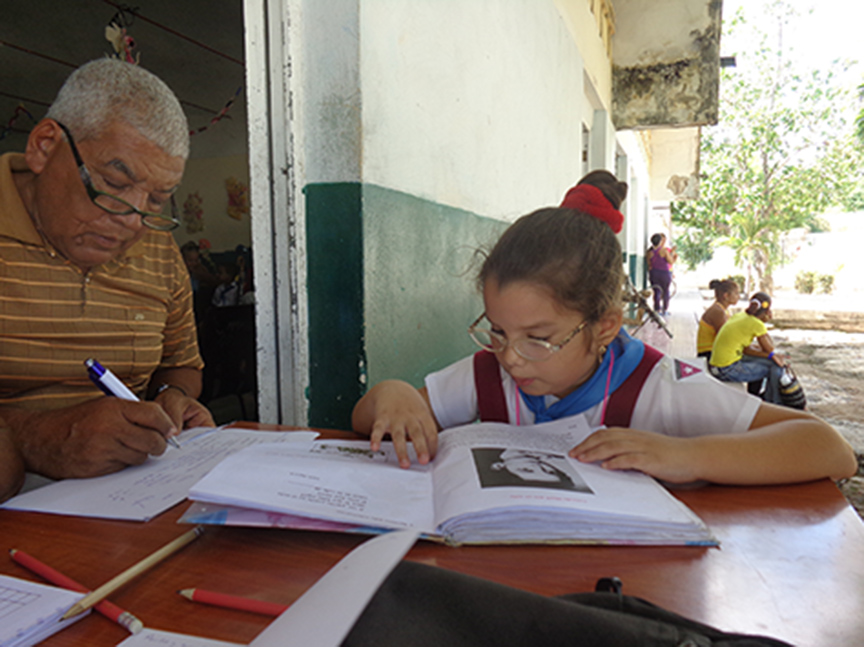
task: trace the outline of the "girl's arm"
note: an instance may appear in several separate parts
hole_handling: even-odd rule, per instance
[[[756,341],[760,350],[754,348],[755,344],[744,348],[743,353],[747,355],[770,358],[780,366],[785,366],[781,356],[774,354],[775,348],[769,334],[757,336]]]
[[[597,431],[570,452],[570,456],[584,462],[600,462],[605,469],[637,469],[657,478],[674,483],[684,483],[702,480],[724,484],[747,485],[792,483],[827,478],[836,479],[847,478],[855,474],[858,466],[854,451],[846,440],[828,424],[808,413],[765,403],[760,406],[747,433],[680,438],[632,429],[612,428]]]
[[[406,382],[395,380],[386,380],[374,386],[356,404],[352,413],[352,428],[357,432],[370,436],[372,450],[377,450],[380,446],[381,440],[388,434],[391,438],[401,467],[409,468],[410,464],[407,448],[407,441],[412,441],[420,464],[426,464],[435,456],[437,449],[437,435],[440,428],[431,409],[426,388],[416,389]]]

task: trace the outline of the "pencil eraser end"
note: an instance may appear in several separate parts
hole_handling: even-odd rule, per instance
[[[128,630],[132,634],[137,634],[141,632],[144,628],[143,622],[137,618],[132,617],[127,620],[127,621],[123,623]]]

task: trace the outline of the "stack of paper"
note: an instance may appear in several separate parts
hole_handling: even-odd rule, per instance
[[[59,621],[63,614],[85,594],[64,589],[32,582],[0,574],[0,647],[28,647],[38,643],[69,625],[86,616],[89,612],[79,614],[64,621]]]
[[[218,427],[214,428],[196,428],[184,431],[178,438],[182,448],[178,450],[169,446],[163,456],[151,457],[141,465],[128,467],[118,472],[94,478],[62,480],[12,498],[0,507],[11,509],[90,517],[146,521],[184,500],[191,486],[224,458],[241,449],[257,443],[289,442],[308,443],[318,436],[317,432],[309,431],[277,432]]]
[[[716,545],[705,523],[653,479],[641,473],[611,471],[570,459],[566,452],[592,432],[580,416],[531,427],[518,427],[489,423],[450,429],[440,434],[438,455],[430,465],[400,469],[390,443],[373,453],[365,441],[320,441],[307,445],[253,446],[229,457],[190,489],[190,499],[205,503],[213,523],[260,525],[268,517],[272,526],[292,526],[291,518],[300,518],[295,527],[311,527],[303,518],[337,522],[362,531],[415,528],[428,537],[453,543],[595,543]]]

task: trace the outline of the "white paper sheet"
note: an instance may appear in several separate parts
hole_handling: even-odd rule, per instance
[[[347,635],[381,584],[414,544],[418,535],[413,530],[403,530],[376,537],[361,544],[344,557],[250,643],[248,647],[338,647]],[[116,647],[237,647],[239,644],[149,629],[130,636]]]
[[[393,569],[416,542],[418,535],[414,530],[402,530],[375,537],[354,549],[331,569],[250,643],[250,647],[338,647],[347,635],[375,593]]]
[[[130,636],[116,646],[118,647],[247,647],[239,643],[228,642],[152,629],[145,629],[137,634]]]
[[[196,428],[185,431],[177,437],[182,449],[168,447],[162,456],[152,457],[142,465],[129,467],[117,473],[90,479],[69,479],[53,483],[10,499],[2,507],[11,509],[100,518],[146,521],[185,499],[191,486],[204,476],[223,459],[244,448],[261,443],[310,442],[319,435],[314,431],[277,432],[230,428]]]
[[[36,644],[87,615],[83,613],[61,622],[60,618],[69,608],[84,596],[84,594],[8,576],[0,575],[0,647],[25,647]]]

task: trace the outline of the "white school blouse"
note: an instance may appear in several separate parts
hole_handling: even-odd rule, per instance
[[[744,432],[748,429],[762,401],[742,390],[719,381],[708,374],[700,361],[682,360],[664,356],[653,368],[647,377],[636,401],[631,419],[631,427],[677,437],[690,437]],[[473,356],[469,356],[427,376],[425,383],[435,417],[443,429],[470,423],[478,419],[477,397],[473,372]],[[511,425],[516,423],[517,391],[513,379],[499,367]],[[602,402],[584,412],[589,426],[601,426]],[[519,425],[534,425],[534,414],[519,397]],[[546,396],[547,406],[558,400],[553,396]]]

